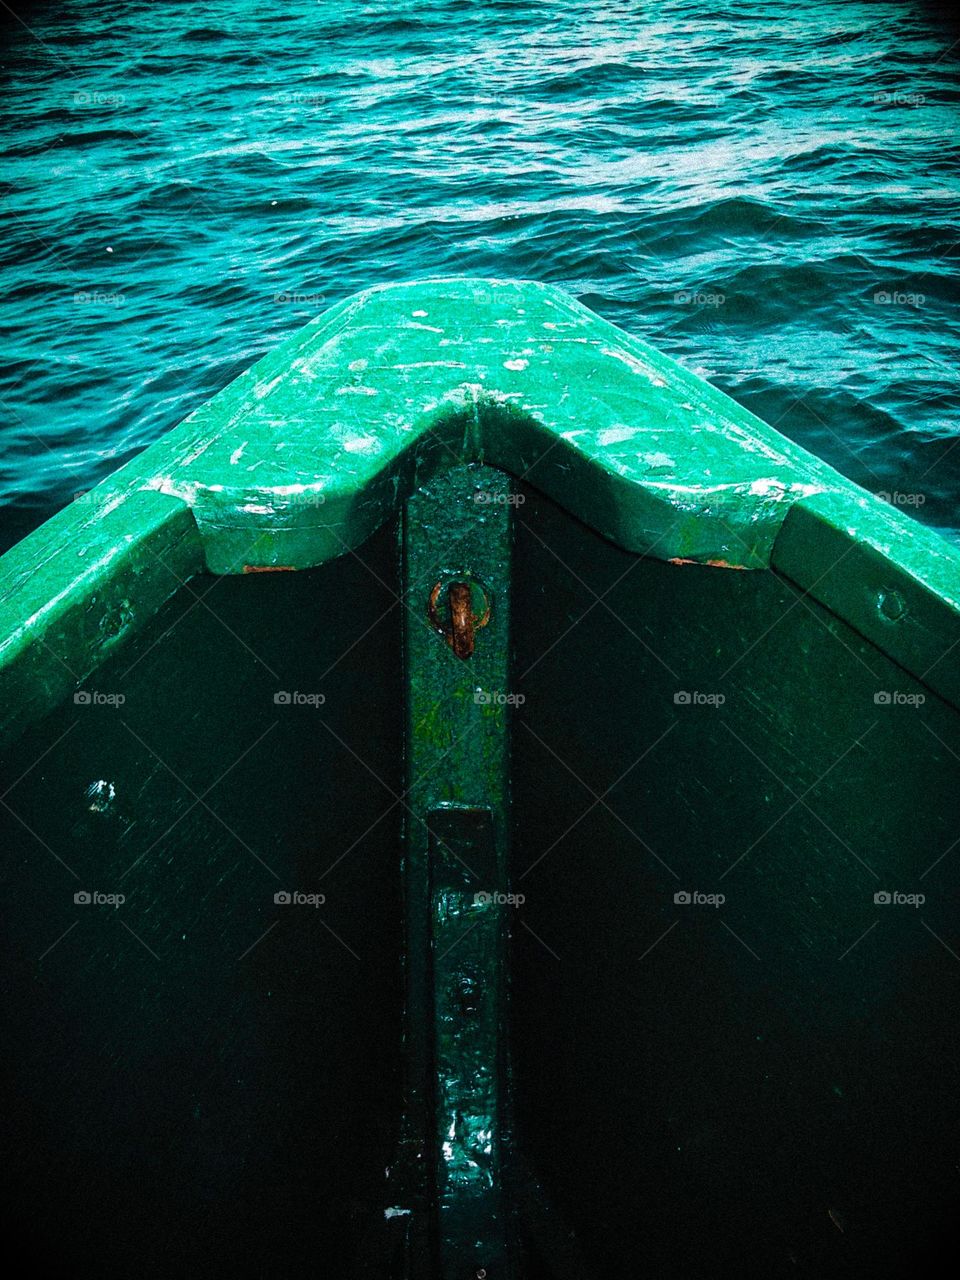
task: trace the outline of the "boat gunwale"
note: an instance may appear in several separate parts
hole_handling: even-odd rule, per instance
[[[196,574],[309,568],[358,548],[433,474],[464,463],[485,463],[522,479],[624,550],[688,566],[770,570],[788,579],[944,699],[960,707],[960,669],[942,660],[960,641],[960,551],[939,534],[860,488],[668,358],[590,312],[554,287],[528,283],[448,279],[375,287],[341,303],[300,330],[157,442],[0,557],[0,741],[8,741],[82,682]],[[445,353],[444,338],[467,360],[408,359]],[[573,340],[558,352],[559,325],[570,328]]]

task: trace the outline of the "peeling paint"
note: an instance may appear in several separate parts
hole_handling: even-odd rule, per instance
[[[180,466],[187,466],[199,459],[210,447],[213,441],[208,439],[199,444],[195,451],[180,459]]]
[[[401,372],[402,371],[423,368],[465,368],[466,366],[463,362],[453,361],[431,360],[433,361],[420,361],[407,364],[398,364],[392,367]]]
[[[601,348],[602,353],[624,363],[636,373],[645,377],[655,386],[661,387],[666,385],[665,380],[658,375],[641,360],[622,350],[606,347]]]
[[[617,425],[599,431],[596,437],[597,443],[602,447],[606,447],[632,439],[637,432],[639,428]]]
[[[287,374],[281,373],[268,382],[260,384],[256,384],[253,389],[254,396],[259,400],[266,398],[284,379]]]
[[[678,465],[675,459],[668,454],[661,452],[653,452],[651,453],[639,455],[639,461],[645,466],[653,470],[659,470],[663,469],[674,470]]]
[[[934,533],[882,504],[672,360],[609,324],[550,286],[441,279],[423,284],[377,286],[308,325],[94,491],[91,502],[8,553],[7,600],[20,608],[0,646],[27,620],[44,627],[48,604],[82,595],[92,578],[74,573],[79,555],[108,575],[112,558],[93,551],[109,526],[115,555],[127,554],[142,537],[134,510],[144,499],[169,499],[192,510],[190,528],[210,570],[235,573],[255,538],[268,533],[272,558],[304,568],[360,545],[405,500],[417,471],[406,463],[416,449],[442,467],[451,458],[475,459],[516,475],[549,451],[537,479],[547,495],[629,551],[728,568],[767,567],[792,514],[814,504],[840,536],[895,565],[910,564],[909,576],[948,609],[960,605],[957,552]],[[290,516],[292,494],[313,492],[322,501],[325,489],[338,505],[313,520]],[[37,601],[24,560],[38,555],[47,574],[48,599]],[[526,356],[547,330],[571,330],[556,336],[530,369]],[[409,317],[429,309],[431,324],[412,325]],[[928,679],[946,679],[948,663],[939,663]],[[453,343],[461,360],[437,359]],[[736,549],[738,537],[751,547],[749,558]],[[376,369],[376,387],[366,385],[364,375]]]

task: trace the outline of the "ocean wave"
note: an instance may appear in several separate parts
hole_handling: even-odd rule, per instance
[[[236,0],[166,9],[126,5],[122,22],[106,22],[94,0],[74,0],[68,11],[48,6],[31,21],[39,37],[9,25],[0,142],[4,151],[0,336],[5,348],[0,436],[14,457],[0,474],[0,499],[37,513],[67,489],[87,488],[119,456],[146,445],[310,316],[370,283],[451,272],[546,279],[697,369],[862,483],[928,474],[924,519],[956,525],[949,506],[960,502],[957,383],[956,239],[960,221],[960,81],[942,24],[857,2],[774,12],[757,0],[698,6],[560,6],[552,0],[447,0],[252,9]]]

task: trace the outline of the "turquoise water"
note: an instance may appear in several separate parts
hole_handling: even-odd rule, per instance
[[[960,247],[960,84],[954,26],[928,6],[900,3],[589,4],[477,1],[256,5],[229,0],[158,6],[76,0],[5,14],[0,121],[3,161],[0,417],[4,547],[147,445],[309,317],[374,282],[449,272],[524,277],[560,283],[601,314],[657,344],[870,490],[890,493],[925,520],[951,532],[960,526],[960,396],[956,262]]]

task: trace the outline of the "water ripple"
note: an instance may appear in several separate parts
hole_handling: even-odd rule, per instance
[[[780,6],[741,0],[710,6],[679,0],[655,6],[570,6],[551,0],[404,0],[362,5],[325,0],[259,8],[234,0],[160,7],[127,0],[108,7],[79,0],[24,12],[31,31],[6,18],[0,190],[0,326],[4,355],[0,378],[2,546],[152,441],[312,315],[367,284],[447,272],[527,277],[561,284],[595,310],[662,347],[869,489],[921,493],[920,517],[950,531],[960,524],[960,392],[956,268],[960,245],[960,90],[953,30],[932,8],[888,1]]]

